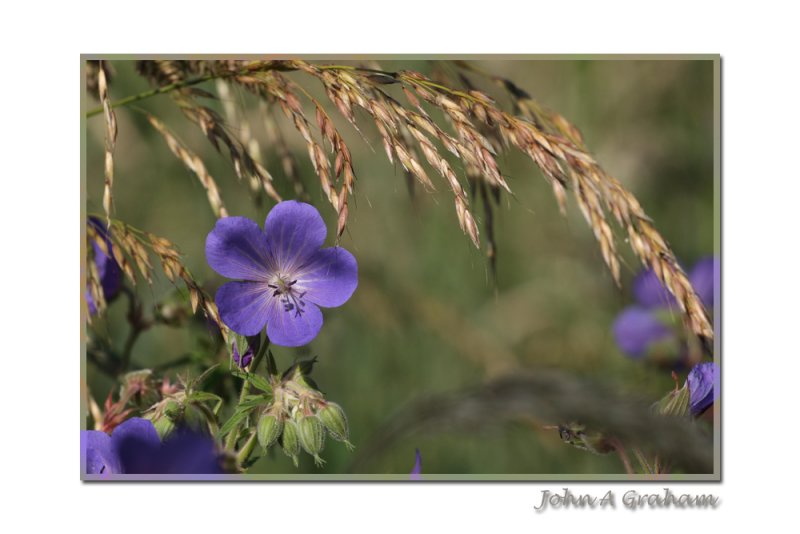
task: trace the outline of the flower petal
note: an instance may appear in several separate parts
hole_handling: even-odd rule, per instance
[[[85,458],[85,472],[88,474],[118,474],[122,472],[119,459],[113,447],[111,437],[106,433],[99,431],[81,431],[80,439],[81,443],[82,462]]]
[[[279,270],[293,272],[324,244],[327,230],[324,222],[318,210],[309,204],[293,201],[284,201],[277,204],[269,213],[266,219],[264,231],[269,250]]]
[[[653,270],[648,269],[639,273],[633,281],[633,292],[637,302],[646,308],[669,307],[676,304],[675,298],[662,284]]]
[[[154,426],[151,421],[141,418],[131,418],[114,429],[111,438],[113,447],[117,454],[126,474],[146,474],[152,472],[151,467],[162,443]]]
[[[719,394],[720,386],[720,377],[719,368],[714,362],[706,362],[694,366],[690,372],[687,379],[690,395],[690,405],[691,413],[696,416],[700,414],[713,404]]]
[[[415,463],[413,468],[408,477],[412,480],[421,480],[421,454],[419,449],[416,449],[415,456]]]
[[[322,313],[315,304],[307,302],[300,308],[301,312],[299,314],[296,306],[289,310],[285,310],[283,302],[278,298],[273,298],[270,315],[267,324],[267,334],[271,342],[276,345],[290,347],[301,346],[307,344],[315,338],[320,331],[323,321]]]
[[[212,438],[186,429],[179,429],[165,441],[152,467],[152,473],[175,474],[219,474],[223,472],[220,465],[220,458],[217,452]]]
[[[304,298],[322,307],[335,307],[340,306],[348,300],[356,289],[358,282],[357,262],[353,255],[343,248],[335,247],[316,251],[308,263],[302,267],[295,276],[298,281],[296,287],[298,291],[306,293]]]
[[[103,296],[108,303],[117,295],[121,287],[123,273],[113,256],[105,254],[96,241],[92,240],[93,254],[93,260],[96,266],[99,280],[103,291]],[[113,249],[113,245],[109,237],[105,224],[101,220],[96,217],[89,217],[87,224],[93,228],[104,242],[106,248],[110,253]],[[97,312],[96,304],[91,296],[90,291],[87,289],[85,293],[90,315],[95,315]]]
[[[121,284],[122,270],[116,262],[113,257],[104,253],[95,240],[92,244],[94,252],[94,260],[105,297],[108,301],[118,292]],[[96,217],[89,217],[88,222],[103,240],[107,250],[110,252],[114,249],[104,222]]]
[[[229,282],[219,288],[215,298],[219,313],[224,323],[236,333],[247,336],[255,335],[261,332],[267,322],[270,311],[270,301],[274,300],[271,296],[271,291],[263,282]]]
[[[267,251],[266,237],[257,224],[253,221],[245,217],[227,217],[218,220],[214,228],[208,235],[206,241],[206,256],[208,264],[219,274],[230,278],[248,280],[262,280],[266,278],[270,261]]]
[[[713,311],[715,291],[718,290],[719,280],[719,271],[720,267],[719,262],[715,257],[706,257],[697,262],[689,275],[689,279],[694,289],[706,307]]]
[[[613,325],[613,333],[617,344],[623,352],[634,358],[644,357],[652,344],[671,338],[675,335],[667,326],[660,322],[653,312],[639,307],[631,306],[619,314]]]

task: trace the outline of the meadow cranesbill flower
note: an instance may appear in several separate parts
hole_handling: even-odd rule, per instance
[[[209,264],[218,274],[238,280],[222,285],[216,293],[216,302],[222,319],[233,331],[246,336],[258,335],[265,327],[271,343],[283,346],[301,346],[313,340],[321,329],[323,318],[319,307],[336,307],[345,303],[355,291],[357,284],[357,263],[352,254],[341,247],[322,248],[327,231],[322,217],[312,205],[294,201],[285,201],[277,204],[267,216],[263,232],[254,221],[244,217],[230,217],[219,219],[206,239],[206,256]]]
[[[415,449],[415,463],[409,477],[412,480],[421,480],[421,454],[419,449]]]
[[[93,252],[94,252],[93,260],[95,264],[104,296],[107,302],[111,300],[120,290],[122,278],[122,271],[112,256],[103,252],[103,251],[96,241],[92,241]],[[95,217],[89,217],[87,224],[91,225],[103,241],[110,254],[112,250],[112,244],[107,232],[106,228],[101,220]],[[88,288],[85,292],[89,313],[94,316],[97,312],[97,307]]]
[[[81,431],[81,452],[85,460],[86,474],[216,474],[222,472],[212,438],[183,429],[176,430],[172,437],[162,443],[151,421],[140,418],[131,418],[115,428],[111,436],[101,431]]]
[[[670,345],[677,345],[678,337],[673,328],[665,322],[664,315],[669,316],[669,310],[678,307],[674,296],[663,286],[653,271],[648,269],[643,271],[634,279],[632,290],[637,304],[625,308],[617,317],[612,328],[616,343],[624,353],[633,358],[643,358],[659,344]],[[719,261],[713,257],[707,257],[697,262],[689,274],[689,280],[699,297],[709,310],[713,311],[715,290],[718,290],[719,272]]]
[[[694,366],[690,372],[687,379],[690,397],[689,404],[691,413],[695,416],[699,415],[712,405],[718,396],[720,387],[720,375],[719,368],[714,362],[705,362]]]

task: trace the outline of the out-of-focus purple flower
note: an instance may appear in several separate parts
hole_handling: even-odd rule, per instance
[[[357,288],[357,263],[352,254],[340,247],[322,248],[327,231],[319,212],[311,205],[295,201],[285,201],[277,204],[267,216],[263,232],[254,221],[244,217],[230,217],[219,219],[206,239],[206,255],[209,265],[221,275],[238,280],[224,284],[217,292],[216,301],[222,320],[235,332],[248,336],[256,335],[266,327],[268,337],[273,344],[284,346],[301,346],[313,340],[321,329],[323,318],[319,307],[336,307],[345,303]]]
[[[714,311],[715,295],[719,289],[720,271],[720,264],[717,258],[709,256],[698,261],[689,274],[689,279],[692,285],[702,302],[709,310]]]
[[[419,449],[415,449],[415,463],[413,468],[409,476],[410,480],[421,480],[421,454]]]
[[[649,309],[663,307],[670,307],[676,304],[674,296],[663,286],[655,273],[652,269],[647,269],[640,272],[635,278],[633,282],[633,293],[636,300],[641,306]]]
[[[687,379],[690,396],[690,410],[693,416],[699,415],[712,405],[719,395],[720,385],[720,371],[718,366],[712,362],[699,363],[691,369]]]
[[[191,432],[185,429],[178,429],[162,444],[151,421],[140,418],[131,418],[115,428],[111,436],[101,431],[81,431],[81,453],[85,460],[86,474],[218,474],[222,472],[213,440],[209,437]]]
[[[649,310],[632,305],[619,314],[613,325],[613,333],[617,344],[623,352],[632,357],[637,359],[645,356],[652,346],[658,343],[673,339],[675,335],[673,331],[660,321],[658,317]]]
[[[625,308],[618,316],[613,325],[612,329],[616,343],[625,354],[634,358],[642,358],[658,343],[677,341],[677,335],[664,321],[664,317],[659,316],[660,310],[677,309],[677,303],[674,297],[661,283],[653,270],[647,269],[639,273],[633,281],[633,294],[637,304]],[[706,257],[696,263],[689,275],[690,282],[706,307],[713,310],[715,288],[719,288],[719,261],[713,257]]]
[[[122,271],[113,256],[106,254],[96,242],[92,240],[92,244],[94,255],[93,260],[96,266],[100,282],[106,301],[110,301],[120,290],[122,278]],[[103,222],[96,217],[89,217],[87,224],[91,225],[92,227],[102,239],[108,251],[111,252],[112,248],[112,244],[105,226]],[[88,288],[85,292],[89,313],[94,316],[97,312],[97,308],[95,303]]]
[[[239,353],[237,344],[234,341],[232,348],[232,355],[233,359],[237,366],[243,369],[247,367],[251,362],[254,355],[253,350],[250,346],[241,357]]]

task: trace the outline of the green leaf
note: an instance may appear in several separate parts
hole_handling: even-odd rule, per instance
[[[187,398],[187,401],[196,403],[209,401],[218,402],[222,401],[223,399],[217,395],[208,392],[200,391],[191,393]]]
[[[219,430],[217,438],[221,438],[229,433],[241,422],[248,417],[250,413],[255,406],[245,407],[239,406]]]
[[[261,405],[268,404],[272,401],[272,395],[248,395],[238,406],[237,408],[254,408]]]
[[[267,379],[259,375],[247,373],[234,369],[230,371],[233,375],[248,381],[253,386],[265,392],[270,393],[272,392],[272,387]]]

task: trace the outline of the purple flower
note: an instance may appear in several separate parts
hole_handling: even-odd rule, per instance
[[[694,289],[705,306],[711,311],[713,311],[715,302],[715,296],[719,290],[720,270],[719,260],[714,257],[706,257],[697,262],[689,274],[689,279]]]
[[[690,407],[691,413],[695,416],[699,415],[712,405],[719,395],[720,385],[720,371],[718,366],[712,362],[701,363],[693,367],[688,376],[687,380],[690,396]]]
[[[246,368],[250,363],[254,355],[252,348],[248,346],[248,348],[242,356],[240,357],[237,344],[235,341],[232,346],[233,358],[234,362],[242,369]]]
[[[416,448],[415,457],[415,463],[409,477],[412,480],[421,480],[421,457],[420,450]]]
[[[336,307],[345,303],[355,291],[357,284],[357,263],[352,254],[339,247],[321,249],[327,233],[325,225],[318,211],[311,205],[295,201],[285,201],[277,204],[268,214],[263,232],[254,221],[244,217],[229,217],[218,220],[206,241],[206,255],[209,265],[221,275],[238,280],[224,284],[216,293],[216,302],[222,319],[233,331],[246,336],[256,335],[266,327],[268,337],[273,344],[284,346],[302,346],[314,339],[322,326],[323,318],[319,307]]]
[[[636,306],[630,306],[619,314],[612,327],[614,336],[617,344],[624,353],[636,359],[644,357],[655,344],[673,339],[675,335],[673,331],[660,321],[658,317],[649,310]]]
[[[662,284],[652,269],[646,269],[639,273],[633,281],[633,294],[637,304],[625,308],[617,317],[612,328],[616,343],[625,354],[634,358],[642,358],[657,344],[667,342],[677,342],[678,336],[659,314],[663,310],[675,309],[677,305],[675,298]],[[719,261],[713,257],[706,257],[696,263],[689,275],[689,281],[706,307],[713,309],[715,290],[718,286],[719,276]]]
[[[176,430],[171,437],[162,443],[151,421],[140,418],[131,418],[115,428],[111,436],[101,431],[81,431],[81,452],[85,462],[85,473],[90,474],[216,474],[222,472],[212,438],[181,429]]]
[[[673,307],[676,303],[674,296],[662,285],[655,272],[651,269],[647,269],[640,272],[635,278],[633,282],[633,293],[636,300],[641,306],[649,309],[663,307]]]
[[[104,253],[96,241],[92,241],[94,255],[93,260],[96,266],[100,282],[106,301],[110,301],[119,291],[121,286],[122,272],[113,256]],[[112,244],[104,224],[101,220],[95,217],[89,217],[87,224],[91,225],[104,242],[107,249],[110,253],[112,249]],[[94,316],[97,312],[97,308],[95,303],[88,288],[85,292],[89,313]]]

